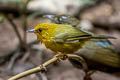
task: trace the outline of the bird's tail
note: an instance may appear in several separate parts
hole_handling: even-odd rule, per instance
[[[101,35],[96,35],[92,36],[92,38],[97,39],[116,39],[116,37],[109,36]]]

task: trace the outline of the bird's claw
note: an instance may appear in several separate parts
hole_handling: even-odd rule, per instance
[[[66,60],[68,57],[68,56],[64,54],[61,54],[56,56],[58,59],[58,61]]]

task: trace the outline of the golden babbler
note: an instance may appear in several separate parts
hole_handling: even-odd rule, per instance
[[[100,35],[93,35],[84,31],[71,26],[72,25],[58,24],[52,24],[45,23],[38,25],[33,29],[28,31],[30,32],[34,32],[37,36],[37,38],[42,42],[40,43],[44,43],[46,47],[54,51],[55,52],[61,52],[65,54],[72,53],[76,51],[81,48],[82,48],[82,47],[85,43],[87,41],[91,39],[102,39],[111,38],[115,38],[113,37],[106,36]]]
[[[82,48],[78,49],[80,50],[74,53],[85,58],[88,63],[88,65],[92,65],[90,67],[94,69],[97,68],[101,70],[114,71],[114,70],[118,71],[118,69],[117,70],[115,69],[109,69],[109,67],[111,68],[120,68],[120,64],[119,59],[120,61],[120,55],[116,53],[114,48],[111,42],[107,39],[91,39],[87,41],[86,41],[84,45],[83,44]],[[72,16],[60,15],[62,16],[50,15],[44,15],[45,17],[51,19],[52,21],[53,19],[55,23],[56,22],[60,24],[67,24],[71,25],[75,27],[77,27],[77,26],[79,22],[79,20]],[[75,63],[75,59],[74,61],[74,63],[71,59],[70,61],[73,63],[74,66],[75,64],[77,68],[79,65],[78,63],[78,66],[76,61],[76,65]],[[107,68],[104,67],[106,66]],[[97,66],[94,66],[95,65]]]
[[[76,18],[72,16],[66,15],[58,15],[50,14],[46,14],[48,15],[43,15],[43,18],[47,18],[51,20],[53,22],[57,24],[70,24],[70,25],[75,27],[78,26],[79,22],[80,21]]]
[[[86,61],[88,64],[88,66],[93,66],[95,65],[91,63],[93,62],[100,63],[102,65],[118,68],[116,67],[119,67],[119,61],[118,54],[111,52],[109,56],[106,49],[110,47],[111,44],[108,44],[107,40],[103,40],[102,42],[102,39],[115,38],[113,37],[106,36],[100,35],[94,35],[88,32],[81,29],[79,29],[70,25],[64,24],[53,24],[43,23],[38,25],[33,29],[32,29],[27,32],[34,32],[37,36],[37,38],[42,42],[40,43],[44,43],[46,47],[57,53],[60,52],[62,53],[60,54],[76,54],[83,57]],[[75,66],[79,67],[80,64],[78,63],[78,64],[75,62],[80,62],[78,60],[73,58],[74,59],[70,59],[70,60]],[[102,53],[99,51],[98,50],[103,48],[104,51]],[[89,50],[87,53],[86,49],[88,49],[92,52],[89,53]],[[114,65],[110,64],[112,63],[116,63]],[[89,61],[93,61],[91,62],[89,64]],[[81,51],[82,48],[82,53]],[[110,53],[109,49],[108,50]],[[102,58],[105,57],[107,58]],[[107,44],[107,48],[106,46]],[[111,47],[110,49],[112,49]],[[98,39],[100,40],[97,40]],[[107,59],[108,58],[110,59]],[[101,59],[103,60],[100,60]]]
[[[91,39],[85,42],[85,43],[79,51],[75,52],[75,54],[76,54],[83,57],[86,61],[88,65],[89,69],[90,71],[90,69],[95,70],[95,69],[109,72],[120,71],[120,54],[116,53],[113,45],[108,39],[102,39],[104,40],[98,39]],[[62,15],[58,16],[54,15],[44,15],[44,17],[48,18],[54,22],[54,23],[61,24],[68,24],[73,26],[76,27],[80,28],[78,24],[79,24],[79,20],[72,16]],[[80,61],[75,58],[71,59],[69,59],[70,61],[75,67],[80,68],[81,68],[81,64]],[[83,28],[82,26],[81,28]]]

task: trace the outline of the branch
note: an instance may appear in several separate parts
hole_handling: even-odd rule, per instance
[[[27,12],[27,6],[31,0],[27,0],[24,5],[22,10],[21,15],[25,16],[24,17],[23,24],[23,29],[24,33],[23,37],[24,35],[23,39],[25,44],[26,44],[26,40],[27,34],[26,33],[28,20],[26,19],[28,19]]]
[[[13,21],[8,15],[4,15],[8,21],[12,26],[18,38],[21,45],[23,44],[22,38],[21,38],[20,34],[16,25]]]
[[[84,71],[87,72],[88,72],[88,66],[86,62],[83,57],[73,54],[67,54],[68,58],[75,58],[79,60],[82,65]]]
[[[26,33],[27,29],[27,16],[24,15],[23,26],[23,32],[24,36],[23,34],[23,40],[26,45],[26,41],[27,35]]]
[[[57,61],[59,58],[55,56],[56,57],[54,57],[43,64],[35,68],[29,70],[21,73],[12,77],[9,79],[7,80],[16,80],[28,75],[30,75],[30,74],[38,72],[42,70],[47,66],[52,63]]]
[[[60,54],[62,53],[55,55],[53,58],[47,61],[38,67],[31,69],[27,71],[21,73],[14,76],[7,80],[16,80],[26,76],[34,73],[39,72],[45,69],[47,65],[48,66],[50,64],[55,62],[59,60],[64,60],[70,58],[74,58],[72,57],[77,58],[82,62],[80,63],[84,64],[85,63],[86,64],[84,60],[82,57],[74,54]],[[67,57],[66,58],[66,56],[67,56]],[[86,65],[85,66],[86,68]],[[83,65],[83,67],[84,67],[84,66]]]

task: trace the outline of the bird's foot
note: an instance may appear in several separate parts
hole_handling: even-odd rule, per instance
[[[58,58],[58,62],[59,61],[65,60],[69,57],[65,54],[61,54],[61,53],[55,56]]]

